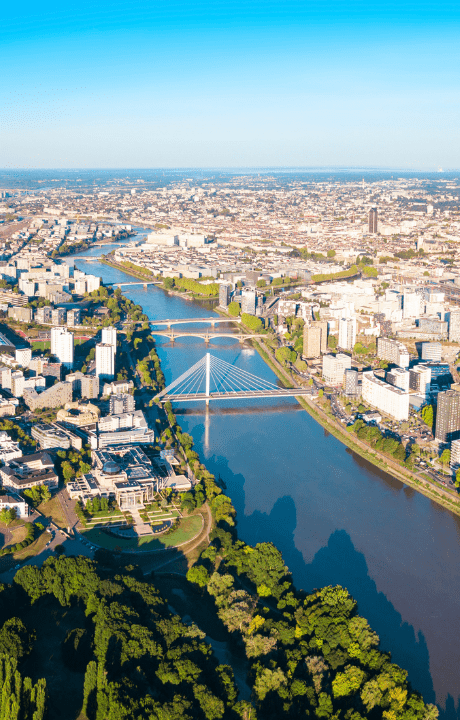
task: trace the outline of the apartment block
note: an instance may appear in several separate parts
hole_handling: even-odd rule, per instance
[[[373,371],[363,372],[362,391],[362,397],[363,401],[392,417],[398,421],[404,421],[408,419],[409,415],[409,393],[402,390],[389,384],[374,376]]]

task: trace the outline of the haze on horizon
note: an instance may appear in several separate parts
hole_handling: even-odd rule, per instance
[[[27,0],[24,4],[4,6],[0,57],[4,71],[0,92],[0,167],[13,169],[54,168],[297,167],[363,167],[431,170],[460,167],[459,121],[460,7],[446,0],[435,3],[339,1],[262,0],[160,1],[79,2],[61,3],[51,0],[40,6]]]

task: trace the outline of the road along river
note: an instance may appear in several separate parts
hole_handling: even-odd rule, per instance
[[[359,602],[359,612],[364,615],[381,638],[381,648],[392,653],[393,660],[408,670],[412,685],[422,693],[426,702],[438,702],[442,718],[456,719],[460,692],[459,600],[460,596],[460,518],[356,456],[312,419],[293,399],[272,399],[211,403],[209,410],[197,403],[175,408],[180,426],[194,437],[195,445],[210,471],[222,477],[238,512],[238,532],[246,542],[273,541],[282,552],[297,585],[305,590],[339,583],[345,586]],[[150,319],[201,317],[213,314],[210,305],[170,295],[155,286],[121,288],[129,298],[141,305]],[[158,338],[157,347],[167,384],[204,356],[207,347],[199,338],[186,337],[172,343],[166,338]],[[207,349],[216,356],[276,384],[277,378],[250,344],[242,347],[236,340],[216,338]],[[100,248],[92,248],[75,264],[86,272],[101,276],[104,282],[133,282],[133,277],[90,258],[101,254]],[[197,329],[197,324],[183,329]]]

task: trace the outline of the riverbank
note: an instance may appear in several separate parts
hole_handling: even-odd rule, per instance
[[[309,400],[304,396],[296,396],[296,400],[309,414],[317,422],[343,444],[355,453],[379,469],[394,477],[460,517],[460,500],[456,500],[449,491],[444,489],[433,483],[421,479],[414,473],[400,466],[388,455],[380,453],[364,443],[354,436],[332,417],[327,414],[321,407]],[[253,345],[261,357],[283,383],[285,387],[295,387],[296,383],[294,379],[280,364],[273,355],[268,347],[260,340],[252,340]],[[220,308],[215,308],[216,312],[224,316],[230,317],[230,315]]]

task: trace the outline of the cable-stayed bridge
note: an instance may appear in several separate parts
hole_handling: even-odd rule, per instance
[[[293,397],[311,394],[311,389],[302,387],[288,388],[280,388],[275,384],[254,375],[214,356],[207,352],[204,357],[196,363],[155,397],[155,400],[175,402],[190,402],[200,400],[205,400],[207,404],[212,400],[248,399],[261,398]]]

